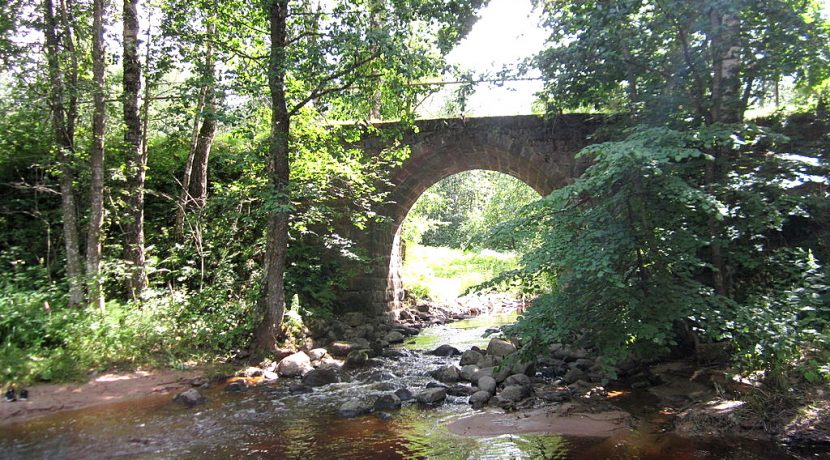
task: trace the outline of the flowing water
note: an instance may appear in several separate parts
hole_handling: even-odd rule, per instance
[[[86,459],[91,458],[199,458],[358,459],[362,460],[412,458],[463,459],[565,458],[584,459],[702,459],[717,458],[742,459],[821,458],[823,453],[815,450],[794,451],[769,443],[719,439],[693,441],[661,433],[659,420],[642,423],[640,428],[625,436],[605,439],[570,437],[554,435],[511,435],[492,437],[463,437],[452,434],[445,427],[448,422],[473,413],[463,397],[449,396],[444,406],[425,410],[411,403],[389,417],[376,415],[347,419],[337,416],[337,409],[344,401],[356,397],[370,398],[403,386],[416,391],[432,380],[424,374],[440,365],[457,364],[457,359],[430,356],[414,351],[397,360],[383,358],[381,366],[346,374],[346,381],[315,389],[311,394],[290,394],[288,379],[253,388],[243,393],[227,393],[219,386],[205,391],[209,403],[189,409],[173,403],[168,395],[51,415],[0,428],[0,458]],[[487,343],[482,335],[488,328],[515,320],[515,315],[479,318],[431,328],[404,344],[403,348],[428,350],[449,342],[462,350]],[[635,394],[621,404],[643,409],[649,403]]]

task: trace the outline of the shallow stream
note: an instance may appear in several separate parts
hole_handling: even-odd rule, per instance
[[[417,392],[432,380],[425,373],[441,365],[457,364],[457,358],[433,357],[415,351],[397,360],[382,358],[382,366],[349,373],[345,382],[320,387],[308,394],[290,394],[289,385],[297,381],[285,379],[240,393],[223,392],[221,384],[205,391],[209,403],[189,409],[172,402],[169,395],[50,415],[0,428],[0,458],[86,459],[91,458],[202,458],[358,459],[362,460],[412,458],[465,459],[571,458],[578,459],[707,459],[711,458],[750,459],[821,458],[824,454],[814,450],[793,451],[772,443],[726,439],[689,440],[661,433],[661,418],[642,415],[657,412],[645,396],[630,392],[618,399],[622,407],[639,410],[642,422],[637,430],[624,436],[604,439],[538,435],[509,435],[493,437],[465,437],[454,435],[446,429],[447,422],[473,414],[464,397],[449,396],[445,405],[427,410],[410,403],[387,419],[374,414],[348,420],[337,415],[337,409],[344,401],[356,397],[369,398],[403,386]],[[515,316],[483,317],[431,328],[404,344],[403,348],[429,350],[447,342],[462,350],[488,342],[482,336],[487,329],[515,320]]]

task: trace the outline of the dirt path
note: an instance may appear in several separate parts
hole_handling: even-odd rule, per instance
[[[172,370],[154,370],[126,373],[112,373],[99,376],[83,384],[42,384],[29,387],[29,401],[5,402],[0,403],[0,426],[58,412],[138,399],[159,395],[173,395],[178,391],[188,386],[191,380],[204,374],[199,370],[176,371]]]

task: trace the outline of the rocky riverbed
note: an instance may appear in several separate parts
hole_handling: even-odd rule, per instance
[[[72,411],[5,425],[0,435],[0,458],[40,457],[91,458],[125,455],[142,458],[268,457],[279,458],[626,458],[801,458],[829,453],[826,448],[788,448],[770,438],[748,442],[720,431],[714,436],[686,430],[683,437],[673,434],[684,426],[728,426],[715,420],[699,424],[686,413],[710,399],[720,400],[743,387],[727,385],[716,369],[700,372],[691,362],[681,361],[630,367],[621,381],[605,386],[589,351],[553,346],[546,356],[523,364],[513,343],[498,336],[498,325],[514,320],[516,314],[479,316],[453,322],[453,315],[470,316],[469,312],[435,313],[440,308],[430,305],[422,315],[383,327],[366,328],[347,316],[337,328],[347,335],[312,340],[305,349],[287,351],[280,360],[249,363],[228,379],[193,378],[187,391],[180,391],[175,401],[168,395]],[[728,405],[718,409],[727,418],[731,412]]]

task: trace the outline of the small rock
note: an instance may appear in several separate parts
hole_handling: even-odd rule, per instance
[[[280,376],[287,377],[300,377],[313,369],[308,355],[303,352],[297,352],[282,359],[277,366],[277,372]]]
[[[231,382],[225,386],[224,391],[229,392],[243,392],[247,390],[247,384],[242,380],[237,380],[232,382]]]
[[[375,371],[366,376],[365,381],[370,382],[381,382],[393,380],[397,377],[394,373],[387,371]]]
[[[466,385],[457,384],[459,385],[454,385],[447,389],[447,394],[454,396],[469,396],[473,394],[479,390],[477,388]]]
[[[329,384],[339,382],[340,379],[336,371],[332,369],[315,369],[308,372],[302,379],[303,384],[312,387],[324,386]]]
[[[472,350],[468,350],[463,352],[460,359],[460,366],[472,365],[477,364],[479,360],[481,360],[484,356],[480,353],[476,351]]]
[[[549,402],[563,402],[569,400],[571,397],[570,393],[566,391],[554,391],[550,392],[546,392],[542,394],[542,399]]]
[[[473,373],[470,380],[472,383],[477,385],[480,379],[485,376],[493,377],[494,371],[494,367],[489,367],[485,368],[482,368],[477,371]]]
[[[501,358],[494,357],[494,356],[487,355],[482,357],[476,364],[480,368],[494,367],[499,364]]]
[[[339,341],[331,343],[328,347],[328,351],[334,356],[341,357],[346,357],[351,350],[355,347],[351,342]]]
[[[398,410],[401,406],[401,399],[394,393],[389,393],[381,396],[374,402],[373,410],[377,411]]]
[[[499,394],[499,396],[502,400],[506,400],[512,402],[516,402],[520,401],[524,399],[530,395],[530,388],[518,385],[509,385],[504,388]]]
[[[375,416],[379,419],[385,421],[390,420],[394,418],[393,414],[386,412],[375,412]]]
[[[458,349],[449,345],[445,344],[428,353],[435,356],[454,356],[462,354]]]
[[[524,374],[515,374],[508,377],[504,382],[504,386],[517,385],[527,387],[531,387],[531,382],[529,377]]]
[[[431,376],[437,380],[443,382],[451,383],[456,382],[460,379],[460,372],[458,368],[454,366],[444,366],[430,373]]]
[[[205,403],[206,399],[197,389],[191,388],[180,393],[176,395],[173,399],[175,401],[190,407],[200,404]]]
[[[304,394],[311,393],[314,391],[311,387],[301,383],[295,383],[290,385],[289,390],[290,394]]]
[[[368,355],[365,351],[359,350],[354,350],[349,352],[345,360],[344,365],[346,367],[359,367],[367,364],[369,359]]]
[[[371,411],[371,406],[364,402],[358,399],[353,399],[348,401],[341,405],[338,412],[341,416],[346,417],[355,417],[367,414]]]
[[[414,398],[413,394],[412,393],[409,389],[405,388],[400,388],[402,389],[398,389],[394,392],[397,397],[402,401],[408,401]]]
[[[389,343],[399,343],[403,342],[405,337],[400,331],[392,330],[384,336],[384,340]]]
[[[402,350],[394,349],[387,349],[383,351],[382,356],[387,358],[394,359],[399,359],[407,356],[407,353]]]
[[[200,387],[205,386],[209,384],[209,380],[205,377],[199,377],[191,380],[190,383],[193,387]]]
[[[497,383],[495,379],[491,376],[487,376],[485,375],[478,379],[477,386],[479,390],[488,392],[491,395],[495,393]]]
[[[564,382],[569,385],[578,381],[587,379],[585,372],[578,368],[573,368],[566,373],[564,377]]]
[[[388,382],[379,382],[372,384],[370,388],[377,391],[392,391],[394,390],[396,386],[394,383],[390,382],[386,381]]]
[[[477,391],[471,395],[468,401],[471,406],[475,409],[480,409],[489,401],[491,397],[491,393],[484,391]]]
[[[472,381],[472,377],[480,368],[476,365],[467,365],[462,367],[460,371],[460,375],[461,379],[468,381]]]
[[[507,356],[517,351],[517,348],[511,343],[505,340],[494,338],[490,340],[487,349],[487,354],[489,355],[502,357]]]
[[[435,382],[429,382],[428,384],[427,382],[426,388],[441,388],[446,389],[449,387],[446,385],[441,383]]]
[[[324,348],[317,348],[310,350],[308,353],[309,358],[313,361],[318,361],[322,359],[327,353],[327,350]]]
[[[277,380],[279,377],[277,373],[270,371],[263,371],[262,376],[265,380]]]
[[[238,376],[249,378],[257,377],[262,376],[263,370],[257,367],[249,367],[237,373]]]
[[[442,403],[446,398],[447,394],[446,389],[442,388],[430,388],[418,393],[414,398],[420,403],[428,405],[433,405]]]

